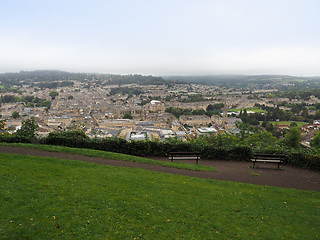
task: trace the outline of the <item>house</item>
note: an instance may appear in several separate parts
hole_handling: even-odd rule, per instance
[[[181,115],[179,119],[181,124],[185,125],[198,126],[205,126],[211,123],[212,123],[211,118],[206,115]]]
[[[132,131],[127,134],[126,139],[127,141],[138,140],[151,140],[151,136],[150,133],[146,132],[140,132]]]

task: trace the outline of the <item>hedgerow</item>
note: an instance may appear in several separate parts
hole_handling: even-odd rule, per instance
[[[16,143],[20,142],[25,143],[34,143],[64,146],[78,148],[84,148],[107,151],[145,157],[148,156],[158,156],[167,157],[169,152],[176,151],[194,151],[201,152],[201,157],[206,159],[221,160],[250,161],[254,153],[280,153],[285,154],[285,163],[290,165],[308,169],[320,170],[320,151],[313,149],[308,150],[301,148],[289,148],[283,144],[278,144],[264,148],[256,145],[242,144],[236,144],[233,135],[230,143],[227,136],[217,139],[220,141],[214,141],[211,139],[202,138],[198,139],[190,139],[190,141],[184,141],[174,138],[164,142],[147,140],[145,141],[126,141],[125,139],[110,137],[99,139],[95,138],[91,139],[81,130],[77,129],[75,130],[67,130],[60,132],[51,132],[47,137],[40,138],[35,135],[22,134],[23,132],[16,134],[0,134],[0,142]]]

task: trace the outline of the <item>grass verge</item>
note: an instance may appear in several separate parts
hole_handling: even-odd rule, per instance
[[[131,168],[124,168],[101,165],[78,161],[0,153],[0,213],[0,239],[7,239],[317,239],[320,235],[319,223],[320,219],[320,192],[302,191],[296,190],[195,178]]]
[[[0,143],[1,145],[6,146],[21,147],[31,149],[35,149],[45,151],[57,152],[77,154],[93,157],[99,157],[109,159],[122,160],[126,161],[143,163],[154,164],[163,166],[176,168],[189,170],[200,171],[210,171],[215,172],[216,170],[215,168],[198,164],[179,163],[175,162],[163,161],[159,161],[147,158],[140,157],[129,155],[118,153],[109,152],[90,149],[78,148],[73,148],[61,146],[49,145],[36,144],[14,143]]]
[[[261,176],[261,174],[252,172],[253,171],[248,171],[251,175],[256,176]]]

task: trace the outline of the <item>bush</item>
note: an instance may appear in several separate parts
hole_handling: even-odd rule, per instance
[[[239,146],[231,149],[230,154],[231,159],[233,159],[237,161],[250,161],[253,155],[252,150],[251,148],[245,146],[243,147]]]
[[[82,129],[70,130],[59,132],[51,132],[47,137],[39,139],[34,133],[35,126],[29,120],[26,125],[31,127],[17,133],[11,135],[5,134],[0,134],[0,142],[16,143],[20,142],[25,143],[36,143],[65,146],[77,148],[86,148],[107,151],[139,156],[161,156],[165,157],[170,151],[183,152],[194,151],[201,152],[202,158],[218,160],[250,161],[254,152],[252,147],[246,146],[238,146],[234,144],[222,144],[218,141],[209,142],[204,139],[193,139],[188,142],[185,142],[179,139],[171,139],[166,142],[152,141],[148,140],[144,141],[133,141],[129,142],[123,139],[119,138],[90,139]],[[308,150],[300,148],[286,148],[285,145],[280,145],[275,148],[261,149],[256,149],[259,153],[280,154],[285,154],[285,163],[294,166],[316,170],[320,170],[320,153],[313,149]]]
[[[80,130],[76,129],[78,130],[70,130],[59,132],[52,132],[46,137],[42,139],[41,138],[41,143],[51,145],[56,145],[72,147],[79,148],[90,147],[88,143],[89,143],[90,138],[86,135],[84,131]]]
[[[308,154],[304,153],[290,153],[286,155],[285,162],[286,163],[290,165],[302,168],[316,170],[320,170],[320,160],[319,156],[315,155]]]

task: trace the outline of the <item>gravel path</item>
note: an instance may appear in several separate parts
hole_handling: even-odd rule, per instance
[[[199,161],[200,164],[215,167],[218,172],[205,172],[186,170],[173,168],[150,164],[138,163],[134,163],[126,161],[98,158],[66,153],[61,153],[45,151],[40,151],[32,149],[27,149],[16,147],[4,146],[0,146],[0,152],[46,157],[50,157],[83,161],[100,164],[124,167],[132,167],[161,172],[184,175],[186,176],[203,178],[239,182],[288,188],[293,188],[303,190],[320,191],[320,171],[312,171],[284,165],[282,166],[283,170],[273,170],[276,165],[270,164],[258,163],[259,169],[254,169],[250,168],[251,162],[226,161],[208,160],[204,159]],[[152,157],[152,159],[163,161],[168,161],[168,158]],[[193,161],[186,161],[189,163],[193,163]],[[252,173],[258,174],[258,176],[253,174]]]

